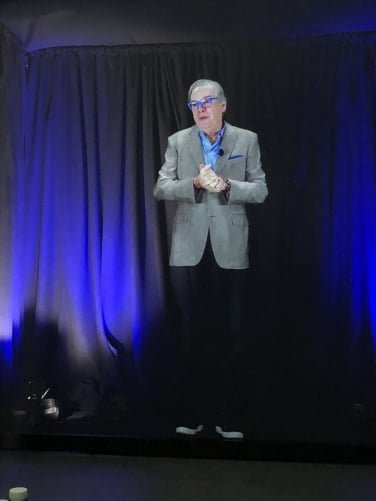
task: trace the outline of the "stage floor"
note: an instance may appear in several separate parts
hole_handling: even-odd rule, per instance
[[[30,500],[47,501],[99,501],[103,500],[120,501],[223,501],[251,500],[264,501],[352,501],[357,500],[374,501],[376,489],[376,465],[315,464],[309,463],[205,459],[161,458],[101,455],[87,455],[74,453],[48,452],[0,451],[0,497],[6,498],[9,488],[16,486],[28,487]]]
[[[152,408],[133,409],[120,413],[113,407],[108,407],[106,411],[92,416],[72,415],[54,420],[39,416],[34,422],[27,416],[15,417],[9,412],[3,413],[0,422],[0,449],[58,451],[100,454],[187,458],[231,459],[244,460],[291,461],[376,464],[376,424],[374,416],[360,413],[324,413],[306,412],[278,413],[277,409],[269,413],[255,413],[244,428],[245,441],[232,441],[224,440],[215,433],[213,425],[205,427],[204,431],[192,439],[179,436],[175,433],[176,422],[174,416],[164,409]]]

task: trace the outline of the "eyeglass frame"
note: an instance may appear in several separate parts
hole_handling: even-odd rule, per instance
[[[197,111],[201,108],[205,108],[206,109],[211,107],[213,102],[221,99],[217,96],[210,96],[201,100],[197,100],[189,101],[187,104],[188,108],[192,111]]]

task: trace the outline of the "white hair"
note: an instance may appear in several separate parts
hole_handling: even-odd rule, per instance
[[[191,96],[194,90],[201,87],[212,86],[216,89],[217,95],[221,102],[226,102],[227,100],[224,91],[222,87],[217,81],[206,79],[199,79],[192,83],[188,91],[188,98],[189,102],[191,100]]]

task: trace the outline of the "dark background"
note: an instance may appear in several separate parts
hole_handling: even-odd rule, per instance
[[[4,1],[1,4],[0,12],[2,20],[24,43],[28,51],[47,47],[81,45],[110,45],[214,41],[239,39],[248,40],[254,37],[297,37],[316,36],[339,33],[372,31],[375,27],[376,6],[369,0],[318,1],[298,0],[281,1],[277,0],[237,0],[226,5],[221,5],[211,0],[202,3],[197,0],[189,2],[179,2],[172,0],[165,0],[161,2],[129,0],[127,1],[109,0],[105,2],[81,0],[50,0],[30,2],[22,0]]]
[[[254,440],[375,444],[375,382],[374,345],[376,309],[375,55],[375,7],[367,2],[233,2],[227,7],[216,3],[74,2],[4,2],[1,7],[1,171],[1,238],[0,263],[2,383],[4,429],[75,433],[112,433],[143,436],[172,436],[174,422],[168,407],[174,387],[173,326],[169,322],[168,244],[173,206],[156,203],[151,194],[169,134],[192,123],[186,104],[186,91],[192,81],[203,76],[222,82],[228,97],[227,121],[258,132],[270,194],[262,206],[250,207],[252,279],[248,289],[249,306],[247,355],[249,362],[247,405],[249,424],[248,435]],[[11,409],[22,407],[30,380],[37,381],[61,402],[64,418],[55,423],[39,420],[13,424]],[[65,421],[74,412],[80,419]]]

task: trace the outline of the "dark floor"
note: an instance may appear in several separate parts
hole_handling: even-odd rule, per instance
[[[235,501],[240,500],[271,501],[308,501],[312,500],[329,501],[374,501],[376,497],[376,465],[313,464],[309,463],[241,461],[237,460],[160,458],[100,455],[85,455],[74,453],[46,452],[0,451],[0,496],[6,498],[9,487],[24,486],[28,488],[30,501],[151,501],[155,500],[172,501]]]
[[[179,438],[174,432],[174,417],[155,408],[142,409],[142,412],[120,412],[112,406],[96,416],[61,416],[55,420],[41,416],[19,415],[3,410],[0,422],[0,498],[6,498],[10,486],[26,486],[30,491],[30,501],[146,501],[161,500],[165,501],[236,500],[269,501],[278,500],[363,501],[376,500],[376,422],[374,413],[368,413],[361,409],[355,412],[319,412],[284,408],[270,412],[254,412],[246,427],[246,440],[238,442],[222,440],[210,427],[193,439]]]
[[[262,409],[256,408],[245,420],[242,427],[247,440],[254,442],[309,443],[333,444],[372,447],[376,449],[376,413],[344,407],[336,409],[318,409],[313,406],[309,408],[293,408],[285,407],[265,409],[265,405]],[[12,409],[3,407],[0,411],[0,432],[16,435],[26,434],[41,435],[91,436],[96,437],[116,436],[127,439],[152,440],[165,440],[174,439],[177,422],[173,414],[166,409],[146,407],[137,410],[127,409],[119,413],[118,408],[110,407],[103,412],[92,415],[82,415],[75,413],[53,419],[47,417],[40,412],[36,414],[30,413],[18,414],[12,413]],[[218,439],[212,423],[200,434],[200,438],[210,440]]]
[[[193,440],[178,437],[175,432],[176,421],[173,412],[166,406],[154,406],[130,408],[117,401],[102,407],[93,415],[83,415],[62,412],[56,420],[41,413],[40,405],[25,408],[29,411],[22,413],[9,406],[2,405],[0,409],[0,450],[55,451],[145,457],[170,457],[185,459],[211,459],[259,461],[285,461],[340,464],[376,464],[376,414],[372,409],[344,406],[336,407],[311,405],[304,408],[300,403],[294,407],[285,403],[274,408],[263,405],[255,406],[249,414],[242,429],[245,433],[245,440],[238,442],[224,440],[215,433],[213,426],[209,426]]]

